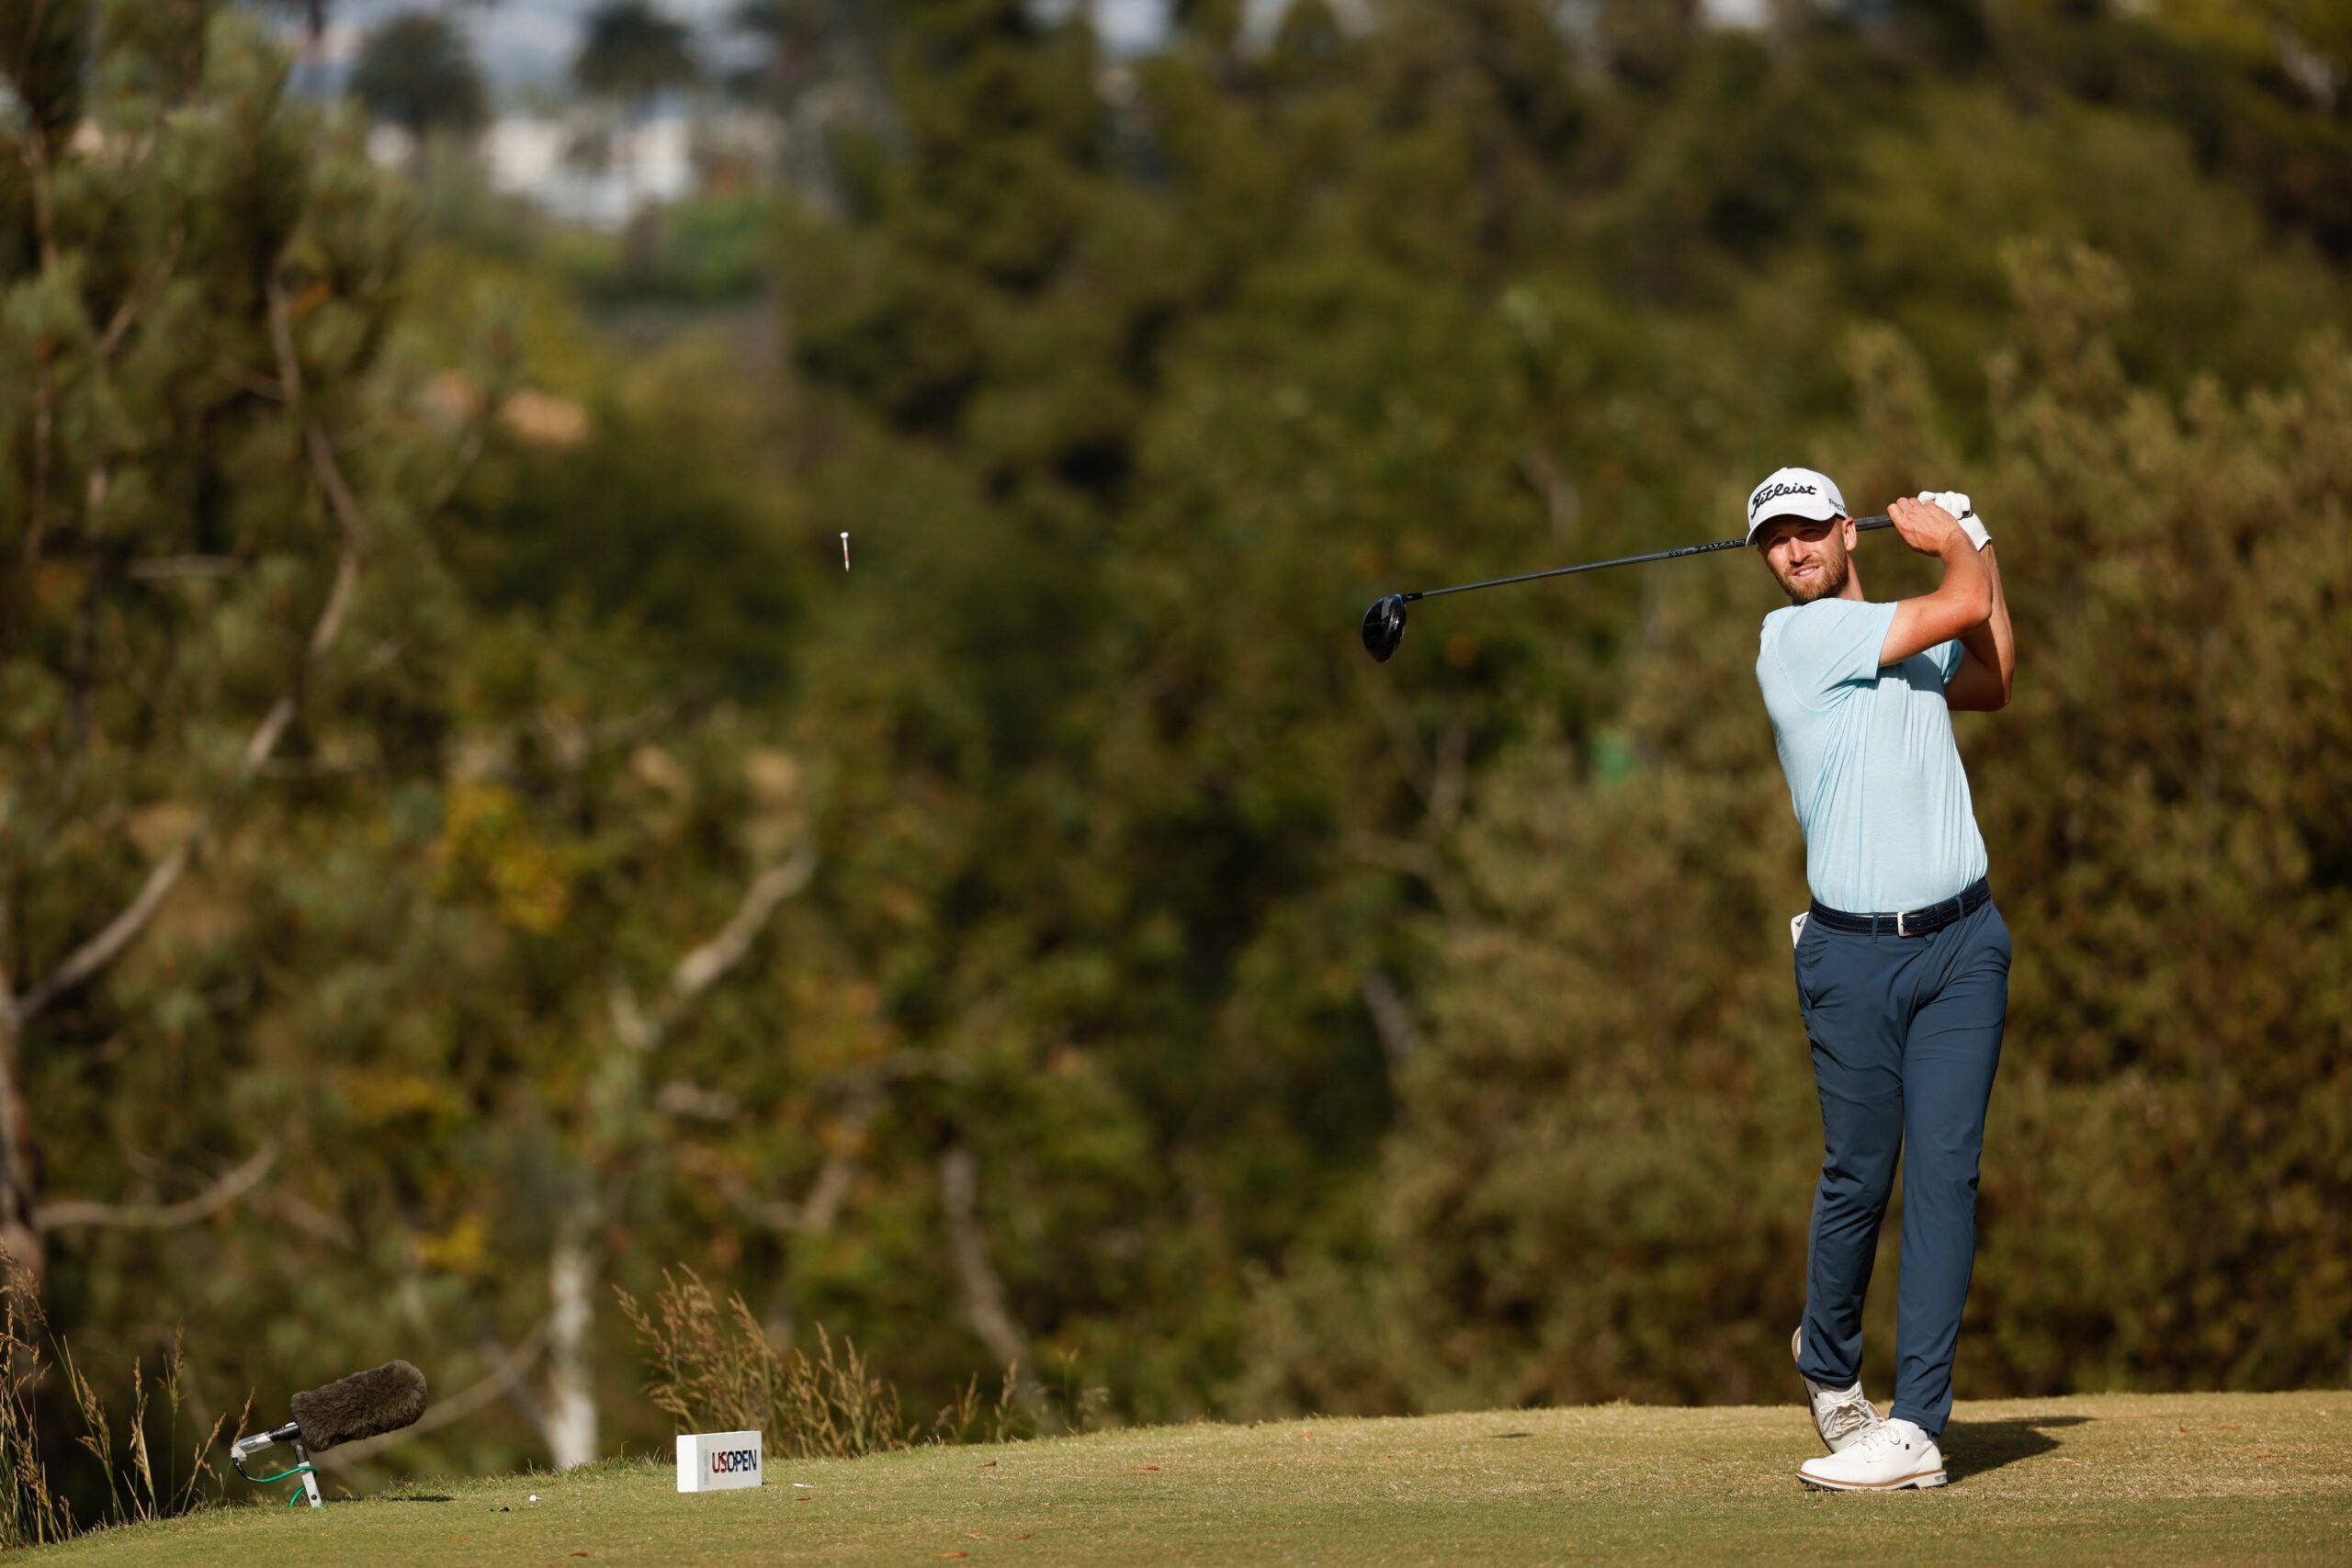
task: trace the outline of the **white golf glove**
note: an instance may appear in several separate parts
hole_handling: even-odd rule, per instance
[[[1918,493],[1917,500],[1939,506],[1957,519],[1962,530],[1970,538],[1973,548],[1981,551],[1990,541],[1989,533],[1974,513],[1969,496],[1962,492],[1951,491],[1941,492],[1926,491]]]

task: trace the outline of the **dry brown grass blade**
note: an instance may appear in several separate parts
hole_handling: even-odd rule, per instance
[[[976,1380],[923,1430],[910,1426],[895,1389],[876,1373],[851,1340],[835,1341],[822,1324],[818,1325],[816,1355],[776,1346],[740,1292],[721,1298],[690,1268],[663,1271],[662,1286],[650,1304],[618,1290],[619,1307],[638,1337],[650,1377],[644,1388],[650,1402],[690,1430],[761,1429],[770,1452],[781,1457],[844,1458],[931,1443],[965,1442],[984,1432],[1001,1439],[1014,1427],[1015,1372],[1009,1369],[994,1409],[983,1414]]]
[[[52,1487],[40,1451],[34,1393],[40,1377],[45,1322],[31,1275],[13,1256],[0,1248],[0,1549],[65,1540],[76,1531],[69,1507]]]
[[[61,1495],[42,1448],[36,1395],[53,1348],[56,1366],[82,1429],[73,1445],[89,1455],[103,1477],[107,1505],[101,1524],[120,1525],[165,1518],[211,1506],[223,1495],[222,1476],[210,1457],[227,1419],[216,1420],[190,1455],[187,1475],[179,1481],[179,1418],[187,1404],[184,1344],[176,1332],[155,1378],[147,1377],[142,1358],[132,1361],[127,1428],[118,1453],[114,1417],[102,1395],[63,1340],[51,1341],[29,1273],[0,1251],[0,1360],[8,1371],[0,1386],[0,1550],[66,1540],[87,1531]],[[148,1427],[159,1393],[172,1444],[165,1469],[158,1476]]]

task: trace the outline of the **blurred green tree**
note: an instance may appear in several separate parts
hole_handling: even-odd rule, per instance
[[[759,58],[734,76],[729,85],[747,100],[771,108],[782,120],[781,175],[786,190],[820,211],[838,213],[842,197],[835,141],[844,134],[873,134],[882,124],[888,111],[880,79],[888,20],[883,9],[852,0],[740,0],[730,17],[733,29],[754,43]]]
[[[623,210],[629,223],[627,268],[639,277],[649,272],[660,246],[657,214],[640,209],[637,137],[642,122],[661,95],[692,87],[702,80],[702,66],[695,51],[691,30],[649,0],[606,0],[587,16],[571,72],[574,85],[617,113],[618,124],[607,126],[603,138],[623,182]]]
[[[384,629],[356,591],[364,574],[401,576],[404,526],[448,492],[447,442],[395,413],[377,357],[390,317],[401,213],[349,135],[283,100],[283,65],[247,15],[192,1],[18,7],[11,83],[23,111],[14,124],[0,363],[8,365],[6,600],[8,974],[1,1052],[7,1243],[32,1263],[42,1258],[39,1146],[60,1148],[52,1122],[85,1157],[50,1167],[106,1191],[116,1171],[98,1122],[80,1121],[113,1074],[102,1043],[193,1003],[193,997],[130,986],[90,991],[204,883],[198,868],[291,754],[314,754],[345,691],[336,661]],[[250,1146],[253,1134],[198,1112],[169,1134],[181,1148]],[[368,421],[401,430],[360,459],[344,456],[335,434]]]
[[[469,132],[481,127],[487,109],[483,85],[466,36],[448,17],[431,13],[408,11],[389,18],[363,38],[346,88],[379,121],[400,126],[421,146],[427,135],[438,130]]]
[[[689,28],[648,0],[607,0],[587,15],[571,70],[573,81],[586,92],[628,105],[633,111],[660,94],[692,85],[702,77]]]

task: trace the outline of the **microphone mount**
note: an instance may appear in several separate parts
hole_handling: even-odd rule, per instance
[[[251,1483],[265,1483],[300,1476],[301,1488],[288,1498],[289,1507],[299,1499],[306,1499],[310,1508],[322,1508],[324,1501],[317,1481],[315,1470],[303,1444],[299,1422],[289,1421],[278,1427],[238,1438],[231,1448],[232,1463],[239,1474]],[[246,1458],[280,1444],[291,1445],[295,1465],[276,1474],[256,1476],[244,1466]]]

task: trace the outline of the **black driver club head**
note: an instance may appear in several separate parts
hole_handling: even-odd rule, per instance
[[[1363,622],[1363,639],[1365,649],[1376,661],[1386,662],[1399,644],[1406,627],[1407,602],[1403,594],[1391,594],[1377,601],[1367,610]]]

